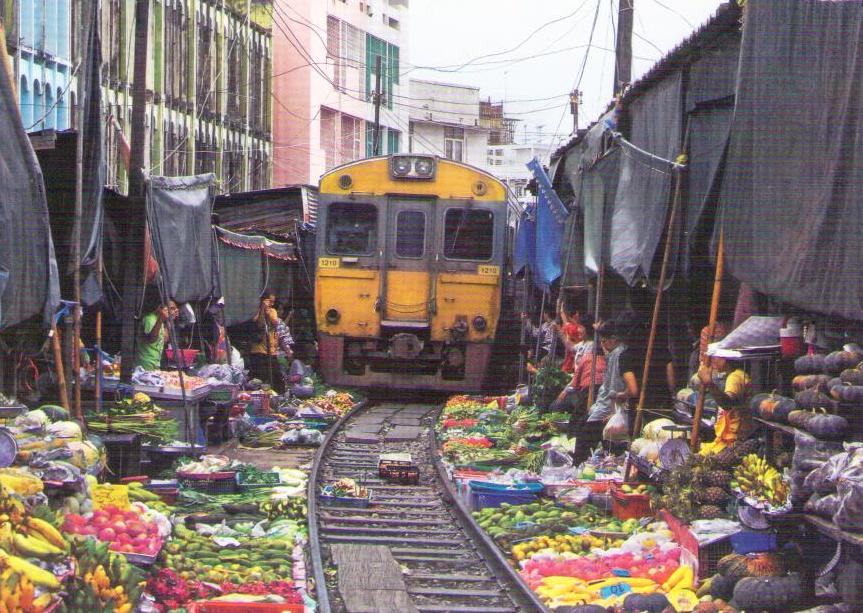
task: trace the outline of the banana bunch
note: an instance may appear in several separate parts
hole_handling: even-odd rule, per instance
[[[0,482],[0,523],[8,522],[10,521],[15,524],[20,523],[26,513],[26,509],[22,500],[17,496],[8,488]]]
[[[744,493],[765,501],[774,506],[781,506],[785,504],[790,493],[789,486],[777,469],[755,454],[746,455],[734,472],[734,480],[729,484],[734,489],[738,489]]]
[[[53,595],[46,591],[37,597],[34,584],[25,576],[17,573],[7,567],[0,575],[0,613],[43,613],[53,602]]]
[[[21,522],[14,526],[11,521],[0,521],[0,548],[30,558],[42,560],[54,560],[68,555],[68,543],[60,532],[49,523],[39,518],[28,515],[22,518]]]
[[[541,584],[535,591],[546,603],[552,609],[565,606],[575,606],[581,604],[594,604],[610,598],[605,592],[613,592],[620,586],[629,586],[618,590],[620,594],[631,593],[654,593],[660,588],[653,580],[645,578],[621,577],[614,577],[597,581],[589,582],[573,577],[550,576],[544,578]]]
[[[71,589],[65,601],[68,611],[78,611],[92,613],[131,613],[140,596],[143,579],[143,573],[127,561],[125,556],[110,552],[108,543],[87,538],[73,540],[72,553],[78,562],[78,573],[75,589]]]
[[[511,550],[512,557],[517,561],[521,561],[530,558],[534,553],[553,552],[562,554],[567,553],[578,555],[587,555],[594,548],[607,549],[618,546],[623,542],[619,540],[603,539],[589,535],[560,534],[553,536],[545,535],[514,545]]]
[[[43,588],[50,591],[55,591],[60,589],[61,585],[58,579],[50,572],[20,557],[13,555],[0,548],[0,568],[5,570],[9,569],[14,572],[25,577],[36,586]]]
[[[0,484],[17,494],[24,497],[32,496],[41,493],[44,487],[42,481],[34,475],[25,473],[16,469],[0,469]]]
[[[694,587],[694,572],[692,567],[687,565],[681,565],[675,570],[661,586],[664,592],[669,593],[673,591],[685,589],[691,591]]]

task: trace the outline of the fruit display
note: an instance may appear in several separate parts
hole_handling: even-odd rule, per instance
[[[730,499],[730,483],[733,474],[724,468],[717,455],[704,456],[695,454],[690,456],[679,466],[664,474],[659,492],[653,492],[652,505],[655,510],[666,509],[686,523],[699,519],[712,519],[724,516],[726,507]]]
[[[369,493],[367,488],[359,485],[354,479],[348,478],[343,478],[331,484],[323,486],[322,491],[322,496],[330,496],[340,498],[369,498]]]
[[[337,416],[341,416],[349,412],[354,406],[356,401],[352,395],[346,392],[337,392],[332,390],[321,396],[317,396],[304,402],[313,406],[326,414]]]
[[[292,578],[292,552],[294,538],[272,538],[238,537],[239,547],[221,546],[214,539],[182,526],[176,526],[172,540],[164,547],[162,563],[167,567],[176,571],[182,579],[204,581],[218,584],[223,582],[242,583],[249,581],[269,581],[288,580]]]
[[[548,553],[569,554],[575,557],[586,555],[595,549],[603,550],[617,547],[623,543],[623,539],[605,539],[586,534],[579,535],[569,534],[559,534],[552,536],[546,535],[518,543],[512,546],[511,551],[512,558],[518,562],[532,558],[534,554],[544,554]]]
[[[128,562],[125,557],[111,552],[107,543],[88,538],[82,539],[78,538],[73,542],[72,551],[78,565],[73,587],[64,601],[68,611],[85,611],[97,613],[130,613],[137,610],[137,604],[141,595],[142,571]]]
[[[71,534],[92,537],[109,544],[110,550],[122,553],[156,556],[162,547],[159,525],[145,516],[137,509],[125,511],[114,506],[108,505],[86,516],[71,514],[66,515],[63,530]]]
[[[770,509],[779,509],[789,504],[790,486],[776,468],[767,463],[764,459],[754,454],[750,454],[743,458],[739,466],[735,469],[733,479],[730,484],[731,488],[739,492],[748,499],[754,500],[757,505],[765,505]]]

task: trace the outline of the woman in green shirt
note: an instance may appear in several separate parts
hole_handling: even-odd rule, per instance
[[[167,304],[158,305],[143,316],[141,323],[141,333],[138,343],[136,364],[145,370],[151,371],[160,369],[162,355],[168,335],[168,322],[176,319],[179,313],[178,307],[175,301],[169,299]]]

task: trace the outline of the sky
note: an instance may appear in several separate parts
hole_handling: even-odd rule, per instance
[[[504,102],[505,114],[518,119],[517,142],[541,140],[548,143],[550,134],[557,133],[554,144],[569,137],[573,130],[568,94],[580,79],[579,89],[583,94],[578,127],[585,127],[603,112],[612,97],[614,68],[614,50],[618,0],[411,0],[408,59],[401,62],[402,79],[415,78],[479,87],[481,98]],[[723,2],[719,0],[634,0],[633,76],[635,80],[709,18]]]

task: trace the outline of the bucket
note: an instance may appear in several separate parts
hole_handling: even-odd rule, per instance
[[[795,358],[801,356],[804,352],[804,343],[802,329],[799,323],[789,320],[784,327],[780,329],[780,342],[781,354],[783,358]]]

